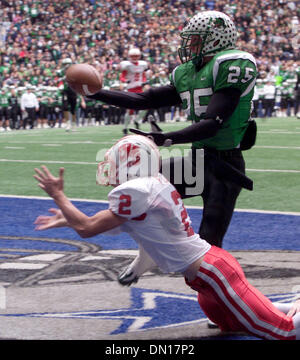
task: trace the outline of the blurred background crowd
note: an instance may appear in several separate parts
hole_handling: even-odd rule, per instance
[[[143,59],[149,62],[148,87],[168,83],[169,74],[179,62],[177,51],[180,41],[179,34],[186,20],[201,10],[216,10],[224,12],[231,16],[235,22],[238,30],[238,48],[249,52],[256,57],[259,73],[254,100],[254,117],[273,116],[286,116],[297,115],[299,108],[300,10],[297,1],[279,0],[220,0],[216,1],[194,0],[55,0],[2,0],[0,10],[1,17],[0,30],[0,82],[1,86],[0,103],[0,125],[5,127],[6,115],[12,107],[11,91],[19,102],[22,94],[29,89],[37,96],[39,102],[43,101],[53,108],[53,124],[59,122],[61,102],[59,90],[63,88],[63,64],[65,59],[71,59],[73,63],[88,62],[105,74],[104,86],[108,88],[121,89],[118,64],[127,57],[129,47],[137,47],[141,50]],[[118,115],[108,116],[114,110],[104,106],[98,112],[98,123],[117,123],[122,121],[122,111],[115,111]],[[86,123],[83,119],[87,117],[86,104],[82,107],[82,99],[78,99],[78,124]],[[170,116],[166,119],[175,120],[175,109],[166,109]],[[100,104],[89,104],[93,108],[100,108]],[[88,116],[96,120],[96,113]],[[17,127],[10,123],[10,128]],[[164,115],[160,120],[165,121]]]

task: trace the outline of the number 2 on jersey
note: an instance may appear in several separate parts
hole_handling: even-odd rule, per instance
[[[182,222],[184,226],[188,236],[190,236],[194,235],[194,233],[193,229],[190,225],[190,222],[187,220],[188,216],[187,212],[182,202],[182,207],[181,216]],[[180,205],[180,202],[177,200],[181,199],[180,194],[175,190],[171,192],[171,196],[175,204],[176,205]]]
[[[122,215],[130,215],[131,213],[130,207],[131,205],[131,196],[129,195],[121,195],[119,199],[120,200],[119,205],[118,213]]]

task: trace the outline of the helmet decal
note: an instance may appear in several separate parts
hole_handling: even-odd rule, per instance
[[[157,176],[159,171],[160,161],[160,156],[158,148],[149,138],[139,135],[129,135],[121,139],[106,152],[104,160],[98,164],[97,179],[97,183],[100,185],[118,185],[135,178],[150,176]]]

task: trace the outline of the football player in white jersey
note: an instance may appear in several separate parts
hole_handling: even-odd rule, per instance
[[[141,51],[137,48],[131,48],[128,53],[129,60],[125,60],[120,63],[120,71],[121,69],[120,79],[121,83],[125,84],[125,88],[128,92],[137,93],[143,93],[143,86],[147,80],[146,72],[148,68],[148,63],[141,59]],[[124,123],[123,133],[127,135],[128,129],[128,123],[134,123],[137,129],[139,127],[139,123],[143,118],[146,113],[145,110],[139,112],[135,110],[131,109],[126,111]]]
[[[110,185],[114,187],[108,195],[109,205],[108,209],[99,212],[92,216],[85,215],[64,195],[64,169],[60,168],[59,177],[55,177],[45,166],[35,169],[35,177],[41,189],[53,198],[59,209],[49,209],[53,216],[39,216],[35,222],[37,231],[66,226],[73,228],[81,237],[85,238],[109,231],[113,233],[126,232],[136,241],[139,247],[139,254],[130,266],[119,277],[119,284],[128,285],[137,280],[143,273],[156,266],[164,272],[179,272],[184,276],[186,284],[198,293],[198,302],[207,317],[225,331],[242,331],[266,339],[300,339],[300,300],[290,304],[275,305],[247,281],[241,267],[235,258],[224,249],[211,245],[194,233],[190,219],[179,194],[173,185],[159,173],[160,155],[157,147],[147,136],[131,135],[124,137],[108,150],[103,161],[98,164],[97,181],[99,185]]]

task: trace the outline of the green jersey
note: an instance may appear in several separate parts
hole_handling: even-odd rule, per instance
[[[205,146],[220,150],[227,150],[237,147],[241,141],[247,128],[252,106],[251,106],[257,74],[257,69],[254,57],[249,53],[238,50],[227,50],[219,53],[210,61],[197,72],[192,61],[180,65],[174,69],[171,80],[182,100],[182,106],[187,114],[189,120],[197,122],[204,118],[207,107],[213,94],[219,90],[230,87],[238,88],[241,92],[240,100],[234,112],[229,119],[222,123],[221,128],[215,136],[210,138],[199,141],[193,143],[193,147],[200,148]]]
[[[295,82],[287,80],[288,81],[284,81],[281,85],[281,94],[282,98],[287,99],[293,99],[294,95]]]
[[[3,108],[8,108],[10,104],[9,97],[10,99],[10,94],[7,92],[2,92],[1,90],[0,97],[0,107]]]
[[[50,94],[49,90],[43,90],[40,94],[40,100],[39,100],[41,104],[46,105],[48,105],[49,104]]]

